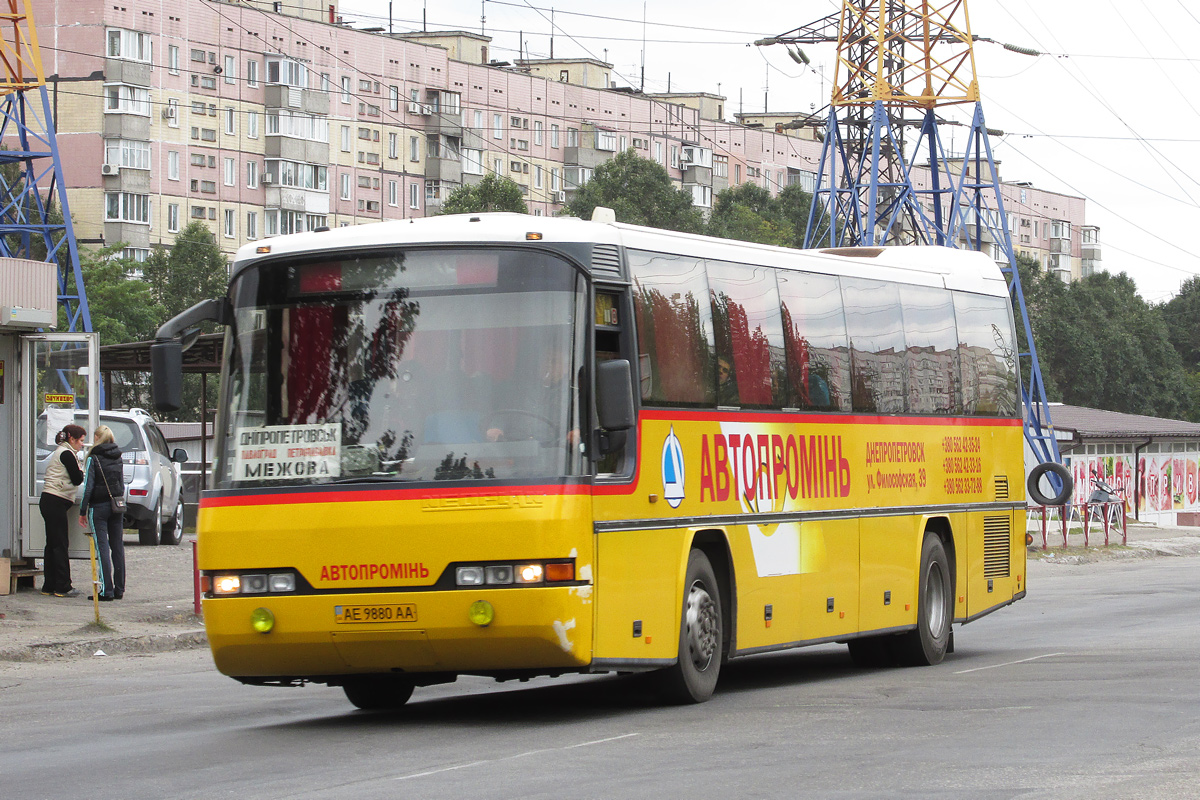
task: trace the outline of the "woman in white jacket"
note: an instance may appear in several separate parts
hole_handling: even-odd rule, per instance
[[[84,476],[77,457],[87,431],[77,425],[68,423],[55,437],[57,448],[52,454],[47,466],[42,493],[39,499],[39,508],[45,523],[46,535],[43,570],[44,576],[42,594],[63,597],[79,596],[79,592],[72,587],[68,555],[68,511],[75,501],[76,489],[83,481]]]

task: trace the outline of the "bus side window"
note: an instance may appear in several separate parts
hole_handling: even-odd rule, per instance
[[[602,304],[598,293],[596,327],[594,339],[595,364],[624,357],[622,345],[622,329],[618,326],[602,326],[599,312]],[[624,475],[632,472],[632,459],[627,458],[627,454],[632,452],[633,432],[629,432],[622,447],[603,454],[596,463],[596,473],[603,475]],[[619,309],[623,315],[625,306],[618,296],[606,295],[606,302],[612,302],[611,308]]]
[[[778,408],[785,381],[784,340],[779,299],[774,269],[710,261],[708,267],[714,331],[717,354],[716,405],[754,408]]]

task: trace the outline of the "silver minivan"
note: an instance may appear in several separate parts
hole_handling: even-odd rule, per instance
[[[127,411],[99,411],[99,424],[106,425],[113,431],[115,444],[121,449],[127,506],[123,527],[137,529],[140,543],[144,545],[178,544],[182,538],[184,516],[180,465],[187,461],[187,452],[181,448],[169,453],[165,438],[148,413],[142,409],[134,408]],[[53,450],[47,443],[46,422],[44,417],[38,420],[37,438],[38,477],[44,474],[45,464]],[[88,414],[84,411],[76,411],[76,423],[86,427]]]

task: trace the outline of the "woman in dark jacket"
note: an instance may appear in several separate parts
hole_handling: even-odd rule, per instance
[[[100,563],[98,591],[99,601],[109,601],[123,598],[125,586],[125,567],[123,533],[123,513],[112,509],[112,498],[124,498],[124,485],[121,452],[115,443],[112,431],[108,426],[101,425],[96,429],[93,446],[84,469],[84,483],[81,493],[80,524],[96,536],[96,548]]]
[[[72,587],[68,555],[68,509],[75,503],[76,492],[84,477],[77,456],[86,433],[83,427],[69,423],[55,437],[56,450],[52,454],[47,464],[42,492],[39,499],[39,508],[45,524],[46,538],[43,566],[44,579],[41,593],[63,597],[73,597],[80,593]]]

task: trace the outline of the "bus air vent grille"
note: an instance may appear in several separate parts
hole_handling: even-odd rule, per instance
[[[989,578],[1009,577],[1010,573],[1011,531],[1011,518],[1007,516],[984,517],[984,577]]]
[[[995,496],[996,500],[1009,500],[1009,484],[1007,476],[995,476]]]
[[[597,244],[593,246],[591,266],[593,273],[604,274],[616,277],[621,277],[621,262],[619,249],[616,245],[602,244]]]

